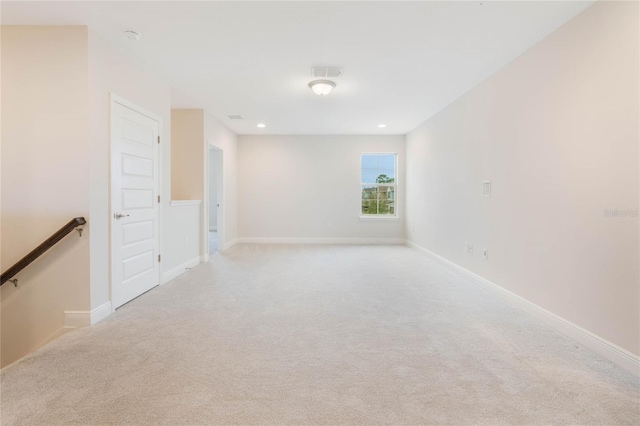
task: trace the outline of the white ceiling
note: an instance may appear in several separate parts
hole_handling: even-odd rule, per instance
[[[593,1],[516,1],[346,2],[160,2],[2,2],[2,24],[28,25],[86,25],[156,72],[172,86],[172,107],[177,108],[204,108],[238,134],[406,134],[590,5]],[[334,79],[338,86],[328,97],[315,96],[308,87],[312,66],[344,66],[344,76]],[[125,28],[142,32],[142,40],[134,42],[123,36]],[[227,116],[238,114],[245,118],[241,121],[230,121]],[[258,122],[267,123],[265,130],[256,128]],[[384,130],[376,127],[381,123],[388,125]]]

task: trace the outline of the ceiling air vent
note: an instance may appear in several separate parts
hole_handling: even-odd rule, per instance
[[[230,115],[229,114],[228,119],[233,120],[241,120],[244,118],[240,115]]]
[[[342,77],[344,69],[340,67],[312,67],[312,76],[319,78],[333,78]]]

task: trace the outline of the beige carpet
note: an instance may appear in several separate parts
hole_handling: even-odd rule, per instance
[[[1,424],[238,424],[371,425],[380,424],[564,424],[637,425],[640,421],[640,380],[435,264],[416,251],[400,246],[240,246],[220,255],[126,305],[97,326],[70,333],[1,372]]]

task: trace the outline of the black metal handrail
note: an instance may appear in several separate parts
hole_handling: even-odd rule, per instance
[[[8,281],[12,281],[17,287],[17,280],[9,280],[16,275],[31,263],[48,250],[68,234],[80,226],[86,224],[84,217],[76,217],[70,221],[37,247],[25,256],[0,276],[0,286]],[[78,229],[81,235],[82,229]]]

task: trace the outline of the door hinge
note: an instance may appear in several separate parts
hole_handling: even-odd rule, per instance
[[[160,136],[158,136],[157,139],[157,143],[160,144]]]
[[[161,262],[161,256],[159,253],[158,258],[158,262]]]
[[[157,196],[158,203],[160,203],[160,195]]]

